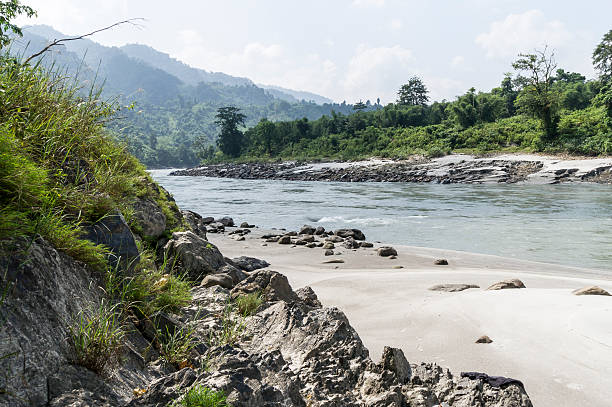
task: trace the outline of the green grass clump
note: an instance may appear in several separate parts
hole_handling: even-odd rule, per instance
[[[179,404],[180,406],[189,407],[232,407],[227,402],[227,397],[223,391],[215,391],[201,385],[196,385],[189,390],[183,397]]]
[[[88,313],[82,312],[78,316],[69,327],[70,338],[75,350],[75,362],[99,374],[101,374],[107,366],[114,364],[117,360],[121,350],[124,333],[119,315],[115,307],[110,307],[103,302],[95,309]]]
[[[159,333],[158,338],[160,342],[160,352],[163,360],[167,363],[172,364],[180,368],[189,366],[190,352],[197,344],[193,328],[184,328],[182,329],[178,329],[173,332],[167,332],[164,334]]]
[[[227,345],[232,346],[239,341],[246,328],[245,322],[243,317],[234,315],[234,304],[228,303],[224,308],[221,318],[221,328],[210,332],[208,340],[209,345],[212,347]]]
[[[257,291],[252,293],[240,296],[236,298],[235,303],[237,307],[240,314],[244,317],[250,316],[254,314],[263,302],[263,298],[260,293],[261,292]]]

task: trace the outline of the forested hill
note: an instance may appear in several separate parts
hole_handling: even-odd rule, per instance
[[[86,84],[84,91],[94,83],[102,88],[102,98],[115,99],[123,106],[134,106],[120,111],[117,120],[110,122],[109,126],[116,136],[126,141],[132,153],[149,167],[171,167],[190,166],[199,162],[198,152],[206,146],[214,143],[218,134],[218,127],[214,124],[217,108],[229,105],[239,107],[247,116],[245,124],[249,126],[254,125],[264,118],[274,121],[306,118],[314,120],[333,111],[348,114],[353,110],[349,104],[315,103],[327,100],[321,96],[276,88],[266,90],[246,78],[234,77],[223,73],[211,72],[191,67],[147,46],[133,44],[120,47],[106,47],[88,39],[82,39],[54,47],[42,59],[44,65],[53,64],[68,76],[77,78],[80,85]],[[12,45],[12,53],[27,56],[43,48],[50,40],[68,37],[47,26],[30,26],[23,30],[24,38],[17,38]],[[310,95],[312,100],[301,100]]]

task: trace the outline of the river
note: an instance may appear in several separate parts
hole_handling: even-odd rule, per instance
[[[232,216],[236,222],[247,221],[263,228],[283,227],[293,231],[306,224],[328,228],[350,227],[362,229],[369,241],[457,250],[603,270],[612,273],[612,185],[582,183],[549,185],[487,184],[450,184],[301,182],[266,180],[249,180],[168,176],[169,170],[151,170],[151,176],[173,194],[180,208],[193,210],[205,216]]]

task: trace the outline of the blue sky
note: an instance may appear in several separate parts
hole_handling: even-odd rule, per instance
[[[612,1],[460,0],[312,0],[308,1],[274,0],[175,1],[139,0],[22,0],[39,11],[39,17],[33,20],[18,20],[23,24],[48,24],[67,34],[84,33],[126,18],[142,17],[147,20],[140,29],[127,26],[97,35],[91,39],[106,45],[147,44],[195,67],[247,77],[256,82],[315,92],[339,101],[355,102],[360,99],[392,101],[400,85],[413,75],[422,76],[434,99],[453,99],[471,87],[484,91],[498,85],[519,52],[542,48],[546,43],[554,49],[559,67],[592,76],[591,52],[604,34],[612,28]]]

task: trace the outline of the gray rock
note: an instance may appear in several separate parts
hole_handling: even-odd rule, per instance
[[[317,244],[313,242],[309,242],[311,243],[307,243],[305,246],[308,248],[316,248],[317,246]]]
[[[234,285],[234,280],[230,275],[226,274],[212,274],[204,277],[200,285],[203,287],[210,287],[218,285],[224,288],[231,289]]]
[[[406,384],[411,379],[411,369],[410,365],[401,349],[384,346],[381,363],[383,369],[394,373],[397,381],[401,384]]]
[[[315,229],[314,234],[315,235],[323,235],[325,232],[325,228],[321,226],[319,226]]]
[[[238,268],[245,271],[251,272],[260,269],[268,267],[270,265],[267,261],[251,257],[245,256],[239,256],[241,257],[233,258],[232,261],[233,265]]]
[[[295,291],[296,294],[302,302],[309,306],[318,308],[322,307],[321,303],[318,299],[316,294],[311,287],[307,286],[302,288]]]
[[[344,238],[351,237],[356,240],[366,240],[365,236],[361,230],[357,229],[339,229],[334,231],[334,234],[340,237]]]
[[[434,261],[434,265],[447,265],[449,264],[447,260],[445,259],[437,259]]]
[[[360,243],[354,240],[353,238],[349,237],[347,238],[346,238],[342,245],[346,248],[349,249],[356,249],[360,247]]]
[[[340,243],[344,241],[344,240],[342,237],[334,235],[333,235],[326,238],[325,239],[326,241],[334,243]]]
[[[373,243],[369,242],[362,241],[359,245],[362,248],[372,248],[374,246]]]
[[[217,219],[216,218],[216,222],[223,224],[226,227],[233,227],[234,225],[234,220],[230,217],[222,217]]]
[[[324,254],[325,256],[329,256],[334,255],[334,251],[330,249],[326,249],[328,250],[325,250]]]
[[[284,244],[287,245],[292,243],[291,241],[291,237],[286,235],[285,236],[281,236],[278,240],[279,245],[280,244]]]
[[[134,219],[142,231],[143,236],[157,238],[163,234],[166,228],[166,217],[157,203],[150,199],[146,198],[136,199],[134,206]]]
[[[475,341],[475,343],[484,344],[488,344],[493,342],[494,341],[487,336],[488,335],[484,335],[480,337]]]
[[[610,296],[611,294],[607,291],[597,286],[589,286],[591,287],[586,287],[579,289],[574,290],[572,293],[575,295],[593,295]]]
[[[225,264],[225,260],[219,251],[216,246],[198,236],[189,230],[188,232],[173,232],[172,239],[165,245],[164,249],[170,258],[176,258],[190,279],[196,281],[204,277],[204,275],[214,273]]]
[[[251,224],[250,224],[247,222],[243,222],[240,224],[240,228],[253,228],[256,226]]]
[[[291,288],[286,277],[278,272],[270,270],[258,270],[250,275],[234,287],[231,292],[231,297],[236,298],[241,295],[249,294],[255,292],[260,292],[267,302],[271,302],[280,301],[293,302],[299,299]]]
[[[429,288],[429,290],[433,291],[452,292],[458,292],[473,288],[481,288],[477,285],[473,284],[438,284],[440,285],[435,285]]]
[[[315,233],[316,229],[314,227],[307,225],[305,225],[300,229],[299,234],[302,235],[312,235]]]
[[[206,240],[207,238],[206,232],[207,230],[207,224],[212,223],[210,222],[206,223],[204,218],[195,212],[186,210],[182,210],[181,213],[190,230],[200,237]]]
[[[126,269],[130,268],[137,263],[140,255],[134,236],[121,213],[117,211],[108,215],[93,225],[85,227],[85,238],[96,244],[101,244],[109,248],[111,253],[109,257],[109,260],[113,266],[118,265]]]
[[[510,280],[505,280],[494,284],[487,288],[487,290],[515,289],[524,288],[525,288],[525,286],[521,280],[517,279],[508,279]]]
[[[232,279],[234,284],[236,284],[243,280],[247,278],[248,274],[234,266],[230,264],[227,264],[216,270],[216,273],[229,275]]]
[[[223,233],[225,230],[225,226],[223,223],[219,222],[213,222],[208,225],[207,230],[208,233]]]
[[[339,264],[344,263],[346,262],[342,259],[332,259],[330,260],[324,261],[323,264]]]
[[[330,242],[325,242],[322,247],[324,249],[334,249],[335,247],[334,243]]]
[[[392,247],[388,246],[384,246],[377,249],[377,254],[382,257],[398,256],[397,255],[397,250]]]

